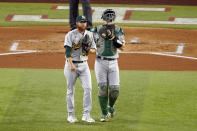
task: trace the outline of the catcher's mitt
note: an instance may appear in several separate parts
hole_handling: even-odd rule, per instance
[[[115,37],[114,33],[115,31],[115,25],[113,24],[105,24],[107,25],[103,25],[99,31],[99,32],[102,38],[103,37],[105,39],[113,40]]]
[[[113,24],[105,24],[107,25],[103,25],[101,29],[100,28],[99,32],[102,38],[103,37],[105,39],[112,40],[113,41],[113,45],[117,48],[123,47],[121,46],[123,45],[122,42],[118,39],[119,38],[115,36],[115,25]]]
[[[83,39],[82,42],[82,50],[83,56],[87,56],[89,51],[90,51],[91,43],[90,45],[91,41],[90,43],[90,38],[88,34],[86,34]]]

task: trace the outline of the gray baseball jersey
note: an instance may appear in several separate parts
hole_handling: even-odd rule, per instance
[[[65,37],[64,47],[65,45],[71,47],[72,47],[71,56],[72,60],[75,61],[83,61],[88,59],[88,56],[83,56],[82,51],[82,43],[83,37],[87,34],[89,35],[91,43],[91,48],[96,49],[96,46],[94,41],[92,32],[86,30],[84,34],[82,36],[81,32],[80,34],[77,29],[73,30],[69,32],[68,33]]]
[[[80,63],[77,63],[73,62],[76,68],[76,72],[71,71],[69,62],[67,60],[65,63],[64,73],[67,83],[67,108],[68,114],[73,114],[73,116],[75,112],[74,107],[74,91],[75,85],[77,78],[79,78],[81,82],[82,86],[84,90],[83,107],[83,112],[85,113],[89,113],[91,109],[92,105],[91,91],[92,89],[91,76],[88,64],[87,62],[88,56],[83,56],[82,49],[82,42],[85,35],[88,34],[91,42],[91,48],[96,48],[95,42],[94,41],[92,32],[86,30],[84,34],[79,33],[77,29],[76,29],[67,33],[67,34],[65,37],[64,47],[65,45],[71,47],[72,47],[71,54],[72,61],[76,61]]]

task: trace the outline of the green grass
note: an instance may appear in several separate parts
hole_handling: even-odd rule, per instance
[[[188,18],[197,18],[197,7],[195,6],[171,6],[172,10],[169,12],[153,12],[137,11],[133,11],[131,18],[131,20],[151,20],[155,21],[156,20],[163,21],[167,20],[171,17],[175,17]],[[164,5],[163,7],[165,7]]]
[[[149,71],[120,71],[121,85],[120,96],[116,104],[116,117],[107,123],[99,123],[100,111],[97,98],[97,86],[94,72],[92,70],[93,92],[93,103],[92,116],[96,119],[96,123],[92,124],[87,124],[81,121],[76,124],[71,124],[66,122],[67,113],[66,112],[66,85],[63,70],[52,70],[30,69],[0,69],[0,131],[41,131],[45,130],[50,131],[63,131],[72,130],[79,131],[101,130],[105,131],[110,130],[121,130],[144,131],[195,131],[197,127],[196,122],[197,124],[197,87],[196,89],[197,81],[197,72]],[[76,116],[81,120],[82,110],[82,102],[83,90],[78,79],[76,86],[75,102],[76,108]]]
[[[169,12],[153,12],[137,11],[133,11],[130,19],[133,20],[139,20],[156,21],[169,21],[167,20],[171,17],[184,18],[197,18],[197,7],[195,6],[157,6],[160,7],[170,7],[171,9],[171,11]],[[182,28],[193,29],[197,29],[197,25],[165,25],[160,25],[154,24],[156,25],[149,25],[151,27],[155,27],[170,28]],[[132,24],[132,26],[136,26],[147,27],[148,25],[138,24]],[[156,6],[152,6],[150,7],[154,7]]]
[[[25,26],[42,25],[58,25],[60,24],[65,25],[65,23],[51,23],[31,22],[6,22],[5,19],[9,14],[19,14],[36,15],[49,15],[49,18],[68,18],[68,11],[58,11],[58,12],[54,10],[50,10],[50,8],[55,4],[39,3],[7,3],[1,2],[0,5],[0,22],[0,26]]]
[[[67,23],[53,23],[33,22],[6,22],[5,19],[9,14],[19,14],[36,15],[40,15],[40,14],[44,15],[48,15],[49,18],[68,19],[69,17],[69,11],[67,10],[51,10],[50,8],[55,5],[68,6],[68,4],[59,4],[39,3],[12,3],[0,2],[0,26],[49,26],[53,25],[55,26],[62,25],[60,26],[70,25]],[[124,7],[169,7],[172,9],[171,12],[147,12],[133,11],[131,18],[133,20],[168,20],[169,17],[180,17],[197,18],[197,7],[195,6],[178,6],[158,5],[120,5],[114,4],[116,5],[110,4],[92,4],[92,6],[109,7],[113,6]],[[175,28],[197,29],[197,25],[158,25],[156,24],[152,25],[146,24],[148,25],[142,24],[118,24],[121,25],[130,26],[151,27],[173,28]],[[82,11],[80,11],[80,14],[82,14]],[[97,23],[94,24],[97,25]]]

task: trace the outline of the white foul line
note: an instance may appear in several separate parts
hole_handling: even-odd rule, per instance
[[[160,55],[169,56],[181,58],[190,59],[197,60],[197,58],[195,57],[182,56],[169,54],[161,53],[155,53],[155,55]]]
[[[197,60],[197,58],[195,57],[182,56],[169,54],[164,52],[163,53],[159,52],[118,52],[120,53],[133,54],[146,54],[157,55],[168,56],[181,58],[190,59]]]
[[[20,54],[33,53],[33,51],[32,51],[30,52],[19,52],[7,53],[0,53],[0,57],[2,55],[13,55]],[[38,52],[36,51],[34,51],[34,52]]]
[[[197,58],[195,57],[181,56],[177,55],[173,55],[174,53],[177,54],[182,54],[184,48],[184,44],[183,43],[179,45],[176,52],[126,52],[118,50],[119,52],[119,53],[134,54],[146,54],[159,55],[168,56],[181,58],[190,59],[197,60]],[[10,51],[15,51],[17,52],[9,53],[0,53],[0,55],[10,55],[19,54],[30,53],[39,52],[41,51],[33,50],[17,50],[19,44],[18,42],[14,42],[10,48]],[[139,38],[134,38],[134,41],[131,42],[138,42]]]

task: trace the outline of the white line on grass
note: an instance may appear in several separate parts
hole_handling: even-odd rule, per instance
[[[124,20],[124,16],[125,16],[126,9],[119,11],[120,9],[114,7],[114,8],[117,13],[118,17],[115,22],[118,23],[122,23],[139,24],[178,24],[195,25],[197,24],[197,18],[175,18],[175,20],[173,21],[152,21],[134,20]],[[42,19],[43,15],[14,15],[11,20],[12,21],[20,21],[39,22],[59,22],[68,23],[69,21],[69,19]],[[100,8],[94,11],[92,18],[93,16],[93,22],[102,22],[102,21],[98,15],[101,16],[101,15],[104,10],[104,8],[102,7],[97,7]]]

